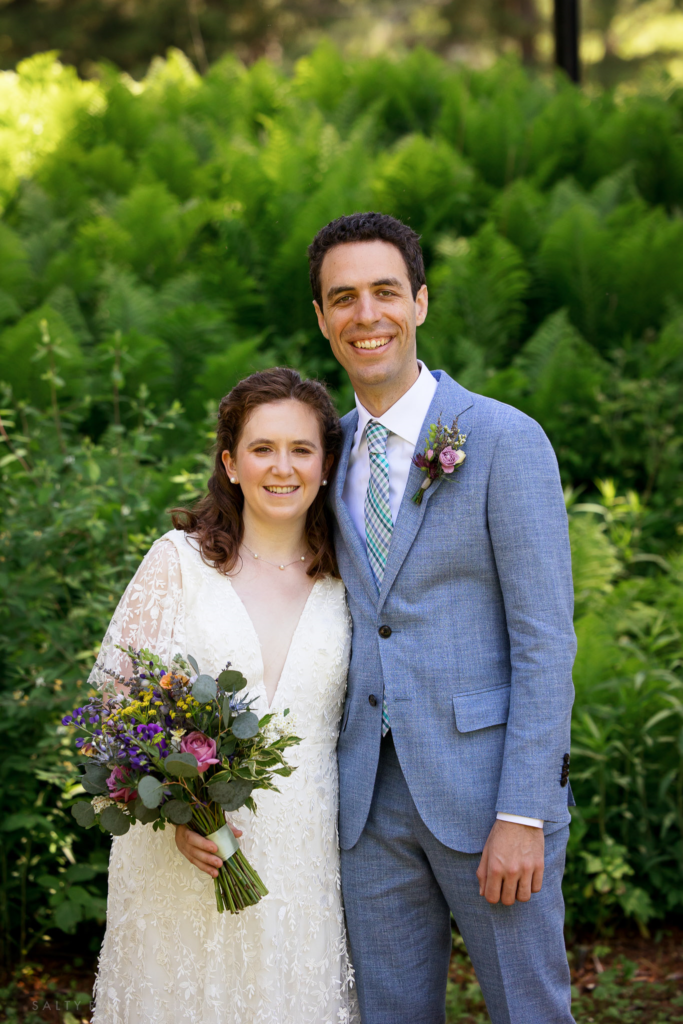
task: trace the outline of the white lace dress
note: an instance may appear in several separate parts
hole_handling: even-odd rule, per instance
[[[138,824],[112,842],[106,932],[100,956],[93,1024],[335,1024],[359,1021],[341,902],[337,828],[338,784],[336,745],[345,692],[351,627],[342,583],[330,577],[316,581],[297,626],[272,707],[292,710],[303,743],[287,752],[290,762],[299,766],[291,777],[277,781],[282,793],[256,792],[257,816],[242,808],[230,818],[244,832],[241,847],[266,884],[270,895],[236,916],[216,911],[213,880],[190,864],[176,849],[172,824],[158,832]],[[115,644],[148,647],[167,659],[177,652],[194,655],[203,671],[217,676],[228,660],[246,676],[257,714],[268,711],[260,646],[251,619],[228,578],[205,564],[184,532],[171,531],[153,545],[120,602],[103,643],[98,665],[121,672],[127,668]],[[96,665],[90,682],[101,685],[106,679]]]

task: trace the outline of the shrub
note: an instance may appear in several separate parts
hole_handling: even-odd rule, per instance
[[[343,412],[352,405],[352,391],[315,326],[307,280],[306,245],[322,223],[342,213],[374,208],[402,217],[422,233],[433,306],[417,340],[425,361],[455,374],[467,386],[518,406],[542,422],[555,447],[570,498],[579,643],[573,772],[578,805],[566,884],[570,921],[608,928],[625,913],[646,927],[649,916],[680,911],[679,876],[683,860],[680,547],[683,519],[680,387],[683,376],[682,95],[590,98],[563,81],[531,76],[507,60],[484,72],[462,69],[421,50],[399,60],[345,61],[326,43],[286,74],[265,60],[248,68],[227,56],[200,79],[180,52],[155,61],[140,84],[105,67],[96,81],[84,82],[48,53],[0,76],[0,379],[3,383],[0,461],[0,685],[4,757],[0,841],[5,959],[14,959],[51,928],[86,928],[103,915],[104,841],[88,832],[76,840],[67,810],[74,791],[49,785],[65,778],[71,755],[58,718],[78,697],[114,604],[150,539],[167,527],[163,509],[202,488],[206,469],[207,411],[244,373],[280,362],[328,380]]]

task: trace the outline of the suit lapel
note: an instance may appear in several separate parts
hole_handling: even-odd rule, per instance
[[[377,601],[378,590],[367,557],[365,543],[358,533],[343,497],[343,492],[350,454],[353,444],[358,421],[358,414],[355,410],[342,420],[343,442],[338,466],[334,479],[332,494],[332,507],[346,548],[363,583],[373,603]]]
[[[424,493],[422,502],[419,506],[411,500],[424,478],[423,472],[413,465],[410,473],[393,532],[385,571],[379,595],[378,612],[382,608],[391,587],[416,537],[430,500],[442,484],[442,478],[437,479]],[[425,451],[430,426],[441,416],[442,422],[449,426],[454,419],[460,416],[473,405],[473,396],[442,371],[437,371],[439,382],[421,429],[420,437],[415,452]],[[464,420],[459,420],[459,425],[463,433],[470,433]]]

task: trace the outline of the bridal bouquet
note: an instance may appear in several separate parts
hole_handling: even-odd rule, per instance
[[[119,648],[130,657],[134,672],[129,680],[114,675],[101,695],[61,719],[81,733],[74,743],[86,758],[80,782],[92,800],[80,800],[71,807],[77,823],[87,829],[95,825],[115,835],[123,835],[136,823],[164,829],[166,821],[184,825],[216,843],[223,865],[215,881],[216,908],[234,913],[258,902],[268,891],[240,849],[224,814],[245,805],[255,814],[254,790],[276,790],[275,776],[289,776],[295,770],[285,762],[284,751],[301,740],[293,734],[288,712],[267,714],[260,719],[249,707],[254,701],[242,692],[248,683],[242,674],[228,666],[216,679],[201,673],[195,659],[176,656],[168,668],[151,651]],[[130,687],[127,696],[116,692],[114,679]]]

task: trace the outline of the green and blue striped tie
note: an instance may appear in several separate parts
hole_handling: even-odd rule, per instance
[[[386,451],[389,430],[377,421],[370,420],[367,426],[366,433],[370,463],[370,476],[364,505],[366,541],[368,558],[378,589],[380,589],[386,566],[393,528],[389,496],[389,466]],[[382,736],[386,736],[390,728],[390,723],[386,701],[382,702]]]

